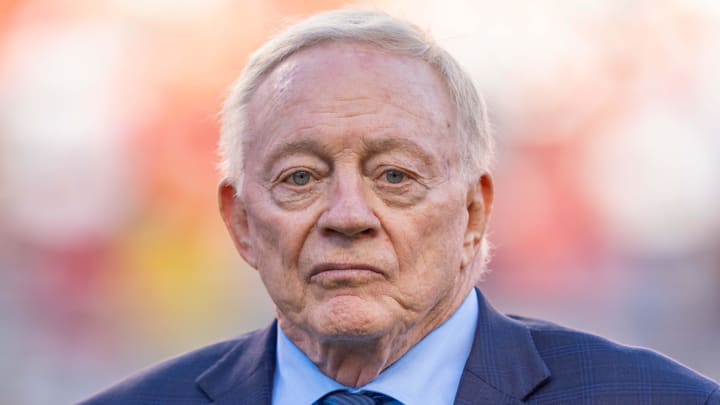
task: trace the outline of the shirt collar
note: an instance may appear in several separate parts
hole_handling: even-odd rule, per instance
[[[391,366],[385,370],[374,380],[362,387],[355,389],[345,387],[323,374],[311,360],[287,337],[279,326],[277,336],[277,352],[272,401],[273,405],[310,404],[327,393],[339,389],[347,389],[353,392],[368,390],[384,393],[408,405],[427,403],[440,404],[452,404],[474,339],[478,313],[477,295],[473,289],[458,309],[447,321],[428,335]]]

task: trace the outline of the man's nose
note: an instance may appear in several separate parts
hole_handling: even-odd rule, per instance
[[[362,178],[359,176],[354,178],[336,179],[331,189],[328,198],[328,206],[319,219],[318,224],[322,233],[338,233],[349,237],[370,236],[376,234],[380,226],[380,221],[373,211],[369,203],[370,196]]]

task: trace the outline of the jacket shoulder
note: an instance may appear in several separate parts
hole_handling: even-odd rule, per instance
[[[515,320],[524,324],[529,330],[539,353],[552,375],[545,384],[537,389],[532,398],[540,402],[561,403],[572,403],[603,399],[633,403],[640,401],[656,404],[720,404],[720,396],[717,383],[668,357],[648,349],[622,345],[592,334],[571,329],[541,320],[511,316]]]
[[[260,331],[254,331],[237,338],[217,343],[195,350],[186,353],[141,370],[119,382],[83,401],[79,405],[144,403],[163,404],[195,404],[209,402],[208,398],[196,384],[196,379],[220,360],[231,351],[241,349],[256,338]]]

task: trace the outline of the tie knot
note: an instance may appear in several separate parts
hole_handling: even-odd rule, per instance
[[[345,390],[338,390],[327,394],[314,403],[314,405],[402,405],[400,402],[386,395],[380,393],[368,391],[362,391],[355,394]]]

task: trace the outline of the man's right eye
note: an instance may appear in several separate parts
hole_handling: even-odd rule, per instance
[[[312,177],[311,172],[304,170],[299,170],[290,174],[286,180],[291,183],[298,186],[302,186],[307,185],[310,181]]]

